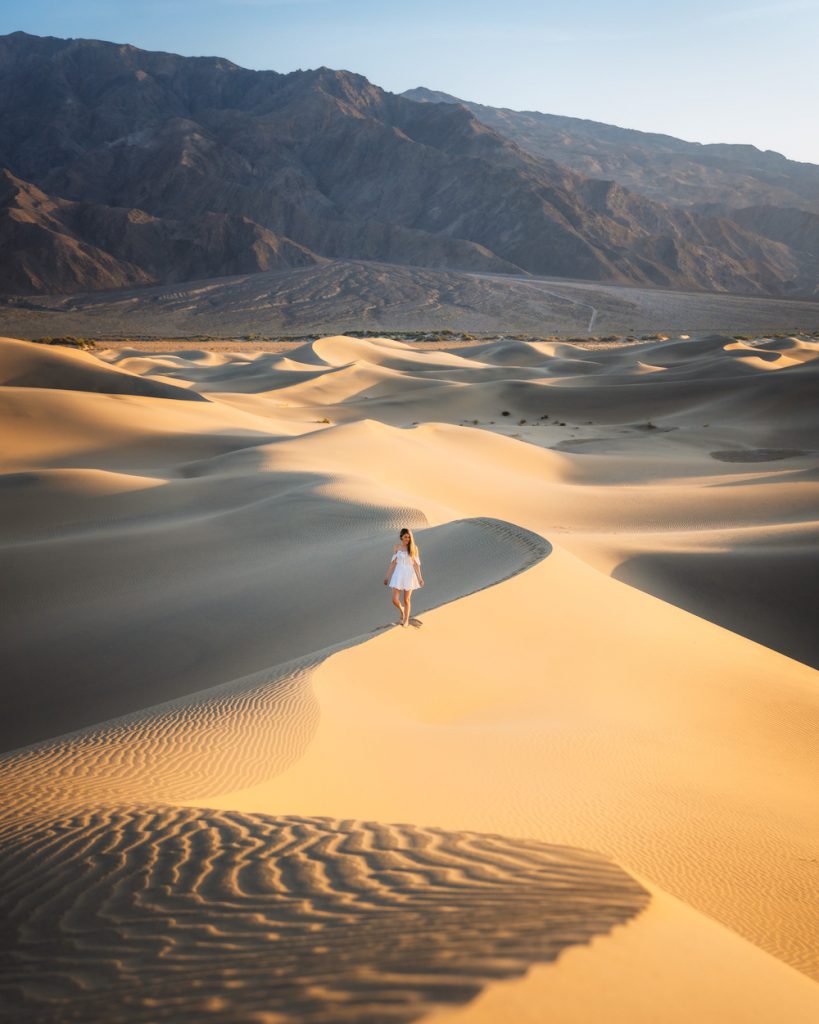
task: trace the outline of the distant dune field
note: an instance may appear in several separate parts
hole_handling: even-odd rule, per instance
[[[598,346],[507,338],[444,347],[333,335],[272,351],[247,343],[96,347],[93,353],[0,338],[0,578],[4,713],[0,722],[0,903],[6,921],[0,1004],[8,1021],[432,1022],[440,1024],[811,1022],[819,1018],[815,856],[819,834],[819,652],[815,624],[819,574],[819,348],[810,304],[448,274],[451,290],[428,308],[437,328],[467,293],[487,325],[525,292],[522,320],[546,333],[666,333],[693,337]],[[259,276],[177,291],[152,289],[3,309],[4,325],[29,319],[31,334],[70,333],[174,333],[302,330],[318,281],[339,285],[319,314],[331,323],[375,264],[337,264]],[[414,593],[410,626],[398,626],[383,580],[400,527],[416,532],[426,584]],[[806,332],[773,337],[750,325],[782,325],[784,308]],[[398,291],[367,322],[401,317]],[[404,268],[395,287],[426,287],[423,271]],[[716,316],[736,331],[697,334],[697,324]]]

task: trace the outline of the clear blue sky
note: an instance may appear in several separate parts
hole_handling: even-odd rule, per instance
[[[324,65],[358,72],[392,92],[423,85],[487,104],[577,116],[702,142],[745,142],[819,165],[819,0],[782,0],[778,3],[735,0],[637,0],[551,3],[532,0],[381,0],[67,0],[1,0],[0,33],[22,30],[35,34],[104,39],[190,55],[220,55],[246,67],[287,71]]]

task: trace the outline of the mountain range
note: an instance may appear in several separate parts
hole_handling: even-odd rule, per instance
[[[741,146],[708,147],[574,119],[482,107],[423,89],[394,96],[353,73],[322,68],[285,74],[247,70],[221,58],[189,58],[94,40],[67,40],[16,33],[0,38],[0,295],[69,293],[290,269],[349,259],[497,274],[530,274],[669,288],[808,297],[819,293],[819,168]]]
[[[471,111],[477,119],[535,156],[550,158],[583,175],[610,180],[663,203],[711,212],[718,210],[728,213],[740,208],[764,205],[797,209],[819,215],[819,166],[789,160],[774,151],[762,151],[751,145],[690,143],[670,136],[627,129],[588,120],[531,111],[516,111],[477,104],[422,87],[403,92],[404,96],[420,102],[459,104]]]

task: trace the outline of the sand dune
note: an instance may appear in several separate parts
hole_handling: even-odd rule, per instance
[[[251,488],[252,464],[246,476],[224,475],[218,488],[184,488],[185,497],[166,494],[170,487],[148,488],[140,496],[141,514],[121,519],[123,505],[133,513],[136,504],[130,492],[95,497],[98,505],[110,501],[111,513],[101,520],[62,528],[61,535],[11,544],[4,552],[4,561],[15,588],[15,607],[2,629],[10,717],[0,729],[6,747],[71,729],[132,710],[287,661],[389,625],[395,618],[381,582],[400,526],[418,527],[425,554],[435,565],[428,586],[415,599],[417,613],[513,575],[547,553],[550,545],[523,529],[489,519],[466,519],[427,529],[418,509],[358,504],[328,493],[320,476],[277,474]],[[369,597],[354,604],[327,582],[328,576]],[[27,498],[43,501],[45,487],[24,486]],[[218,594],[208,586],[215,570],[219,576]],[[201,554],[210,547],[218,549],[218,561]],[[195,512],[198,503],[209,503],[209,513]],[[481,565],[470,571],[469,559],[479,556]],[[53,695],[53,679],[61,678],[61,689]],[[52,579],[47,597],[42,593],[45,579]],[[287,582],[299,579],[295,597]],[[220,616],[227,602],[232,614]]]
[[[204,397],[195,391],[182,389],[153,379],[144,379],[132,373],[106,365],[89,353],[58,347],[35,346],[9,338],[0,338],[0,386],[56,389],[87,392],[98,392],[116,395],[141,395],[156,398],[196,401],[205,401]]]
[[[205,805],[265,812],[306,799],[317,812],[345,818],[358,806],[366,817],[382,820],[388,807],[402,819],[522,836],[534,836],[609,851],[617,861],[804,970],[814,970],[815,912],[812,906],[817,716],[816,671],[604,576],[557,547],[548,559],[516,578],[427,615],[423,645],[403,633],[378,636],[365,645],[340,652],[317,668],[311,681],[322,711],[317,732],[304,756],[283,774],[246,790],[206,794]],[[540,644],[541,662],[532,663],[531,650]],[[470,673],[457,668],[468,657]],[[343,761],[344,772],[330,770]]]
[[[814,642],[819,508],[818,344],[803,337],[746,341],[712,335],[594,351],[575,344],[501,341],[436,352],[386,339],[323,338],[284,353],[109,350],[94,356],[0,340],[0,532],[4,698],[0,832],[12,950],[0,986],[11,1020],[107,1020],[113,1004],[123,1020],[436,1020],[810,1021],[819,1013],[814,910],[819,649]],[[400,526],[416,530],[427,585],[413,596],[413,628],[398,628],[382,579]]]
[[[102,707],[108,716],[140,711],[147,703],[194,694],[193,704],[183,701],[126,724],[126,741],[120,757],[121,722],[94,734],[94,750],[107,761],[104,786],[110,789],[116,775],[127,777],[129,800],[147,788],[154,799],[191,794],[155,788],[160,774],[175,781],[188,753],[176,731],[183,728],[194,746],[203,723],[196,715],[207,705],[207,719],[216,714],[218,735],[209,739],[212,760],[224,739],[229,747],[218,767],[220,784],[247,785],[247,773],[264,776],[277,737],[265,737],[260,770],[242,750],[243,737],[224,728],[236,714],[250,714],[260,727],[261,702],[275,701],[264,728],[276,727],[280,678],[291,679],[294,658],[316,663],[321,649],[356,642],[392,625],[396,618],[380,579],[390,559],[392,536],[385,535],[392,516],[393,531],[414,518],[407,510],[364,508],[358,518],[325,496],[320,516],[309,500],[287,501],[277,506],[264,498],[248,509],[214,515],[217,524],[152,517],[152,548],[140,543],[140,531],[127,524],[80,534],[75,540],[13,546],[3,553],[16,587],[16,610],[3,631],[10,717],[1,730],[7,748],[15,739],[29,741],[95,722]],[[467,519],[417,531],[427,557],[436,564],[427,587],[415,597],[416,615],[517,574],[549,554],[549,544],[527,530],[490,519]],[[18,780],[35,804],[55,793],[76,773],[94,776],[97,766],[84,755],[76,769],[71,759],[73,740],[59,748],[69,757],[60,767],[62,781],[57,791],[41,770],[41,751],[32,751],[26,776]],[[198,568],[198,551],[210,535],[224,543],[219,597],[208,592],[211,561]],[[370,598],[358,604],[349,603],[323,581],[328,572]],[[150,779],[136,778],[130,750],[139,730],[138,747],[152,774]],[[275,549],[297,543],[309,546],[313,557],[306,561]],[[57,576],[46,608],[40,584],[50,572]],[[218,602],[230,602],[232,616],[218,624]],[[283,583],[298,574],[301,587],[298,600]],[[254,552],[261,544],[274,552],[255,565]],[[469,558],[476,553],[482,564],[470,571]],[[101,563],[94,565],[91,552],[99,549]],[[198,780],[203,770],[195,764],[190,767]],[[291,517],[299,519],[300,533],[293,530]],[[212,695],[201,688],[209,683],[217,688]],[[159,593],[155,580],[167,574]]]

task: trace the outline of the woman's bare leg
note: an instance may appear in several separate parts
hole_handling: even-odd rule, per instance
[[[403,623],[403,611],[402,606],[399,595],[400,595],[400,590],[393,588],[392,593],[392,602],[394,606],[398,609],[399,613],[399,622]]]
[[[405,625],[409,624],[410,615],[411,591],[407,589],[404,593],[404,600],[403,623]]]

